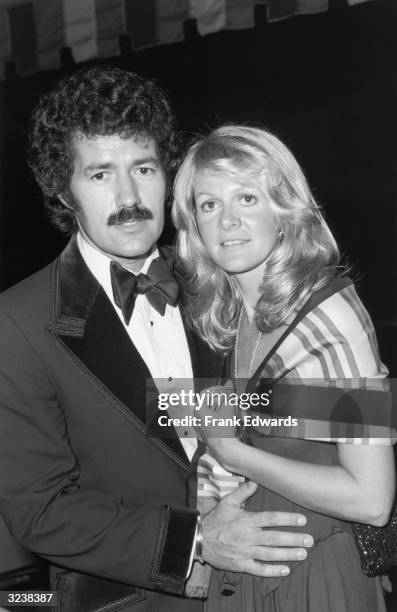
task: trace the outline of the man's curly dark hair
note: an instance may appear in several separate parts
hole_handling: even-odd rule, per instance
[[[75,211],[63,205],[57,196],[61,194],[67,198],[73,167],[73,137],[78,134],[88,137],[115,135],[128,138],[132,136],[153,138],[157,144],[161,160],[170,186],[179,162],[179,141],[174,114],[165,94],[154,82],[127,71],[112,67],[98,67],[84,68],[61,80],[52,91],[42,96],[32,115],[29,136],[28,163],[45,196],[45,203],[52,221],[57,228],[70,235],[76,228]]]

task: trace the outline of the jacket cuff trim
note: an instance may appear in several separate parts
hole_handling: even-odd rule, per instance
[[[187,577],[196,528],[197,520],[197,510],[177,509],[166,506],[162,506],[160,516],[160,532],[150,579],[156,582],[162,581],[161,590],[179,594],[183,594],[185,582]]]

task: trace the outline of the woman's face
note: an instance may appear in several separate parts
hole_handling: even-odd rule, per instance
[[[194,183],[194,195],[198,228],[203,242],[211,258],[216,264],[229,273],[242,274],[256,269],[262,273],[265,265],[265,261],[277,241],[278,225],[276,218],[270,206],[269,199],[264,190],[258,183],[256,187],[242,178],[212,172],[208,169],[197,172]]]

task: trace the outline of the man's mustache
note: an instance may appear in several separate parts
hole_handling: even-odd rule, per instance
[[[131,207],[122,207],[116,212],[110,215],[108,219],[107,224],[109,226],[116,224],[121,224],[127,222],[140,221],[153,219],[153,214],[151,210],[147,208],[135,204]]]

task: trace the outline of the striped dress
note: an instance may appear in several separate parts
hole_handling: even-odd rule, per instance
[[[280,419],[291,415],[297,419],[297,426],[269,425],[252,425],[245,428],[244,439],[247,443],[271,453],[297,460],[324,465],[338,465],[336,442],[355,444],[389,444],[395,441],[391,423],[390,401],[386,379],[387,370],[379,358],[375,332],[369,316],[349,279],[336,279],[329,287],[314,293],[251,379],[246,391],[251,392],[265,389],[274,394],[270,408],[250,410],[252,416]],[[278,510],[304,513],[309,521],[303,530],[313,535],[315,543],[306,560],[290,564],[292,573],[285,578],[258,578],[250,576],[213,571],[206,610],[210,612],[383,612],[385,607],[379,578],[368,578],[361,573],[359,558],[348,522],[311,511],[261,486],[247,504],[249,511]],[[199,463],[198,499],[212,496],[219,498],[237,483],[236,477],[223,472],[218,479],[216,462],[205,453]]]

